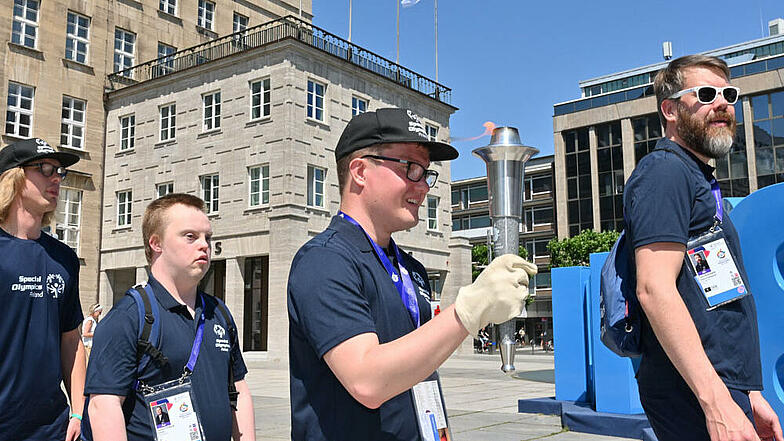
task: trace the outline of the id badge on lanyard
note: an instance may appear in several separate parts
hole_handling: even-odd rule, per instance
[[[711,189],[716,205],[715,224],[707,232],[689,240],[687,246],[685,258],[689,268],[707,303],[707,310],[711,310],[744,297],[748,294],[747,285],[738,269],[735,258],[726,241],[725,235],[720,225],[723,220],[723,208],[721,191],[717,182],[714,178],[711,182]]]
[[[194,393],[190,379],[199,355],[203,334],[205,318],[204,314],[205,302],[201,297],[202,311],[199,320],[194,341],[189,359],[180,378],[153,386],[140,384],[139,388],[147,407],[151,413],[151,424],[156,441],[204,441],[202,426],[193,397]]]
[[[201,422],[192,395],[192,389],[189,374],[182,377],[150,388],[147,393],[143,393],[144,401],[151,414],[151,420],[156,441],[200,441],[204,440]]]
[[[436,371],[431,376],[414,386],[411,391],[412,395],[421,438],[425,441],[450,441],[452,440],[440,385],[440,381]]]

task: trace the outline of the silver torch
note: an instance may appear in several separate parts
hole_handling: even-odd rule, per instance
[[[504,254],[518,254],[523,193],[524,165],[533,156],[540,152],[536,148],[522,145],[517,128],[511,127],[497,127],[493,131],[489,145],[473,150],[473,154],[485,161],[487,170],[487,179],[493,235],[492,254],[494,258]],[[507,372],[514,371],[515,343],[514,335],[515,331],[514,319],[499,325],[500,342],[499,346],[502,362],[502,371]],[[528,314],[524,308],[522,316],[524,317]]]

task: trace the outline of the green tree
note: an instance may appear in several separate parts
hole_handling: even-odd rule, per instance
[[[547,246],[550,253],[551,268],[571,266],[588,266],[590,254],[596,252],[605,252],[610,250],[621,233],[612,230],[599,233],[592,230],[583,230],[581,233],[573,237],[560,240],[556,238],[551,240]]]

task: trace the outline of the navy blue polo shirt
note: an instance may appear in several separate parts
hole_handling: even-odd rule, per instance
[[[290,379],[292,440],[420,440],[411,391],[406,391],[392,398],[376,409],[369,409],[354,399],[338,380],[323,359],[324,354],[342,342],[363,333],[376,333],[381,344],[393,341],[413,331],[416,327],[389,275],[374,252],[369,240],[359,228],[337,215],[326,230],[312,239],[299,250],[292,263],[288,286]],[[421,324],[430,319],[429,288],[427,274],[423,266],[406,253],[401,253],[403,263],[412,275],[412,281],[419,291],[418,300]]]
[[[61,335],[78,327],[83,319],[79,297],[79,261],[73,250],[61,242],[44,233],[36,240],[19,239],[0,229],[0,253],[5,257],[0,260],[0,337],[0,420],[0,440],[15,439],[64,440],[69,416],[66,398],[59,386],[63,375],[61,368]]]
[[[710,183],[713,179],[713,168],[700,160],[694,155],[668,139],[662,139],[657,144],[656,149],[641,160],[629,179],[624,192],[624,213],[627,221],[626,230],[631,244],[635,248],[658,242],[673,242],[686,245],[688,239],[708,230],[714,224],[715,202]],[[677,278],[677,288],[693,320],[706,353],[717,373],[728,387],[743,390],[762,390],[759,340],[755,305],[751,294],[707,312],[707,302],[687,267],[685,261]],[[643,355],[638,377],[642,385],[647,382],[661,382],[664,377],[679,375],[656,338],[646,318],[642,331]],[[738,269],[747,281],[738,234],[729,216],[725,211],[721,225],[728,245],[735,256]],[[661,148],[667,148],[678,152],[679,158]]]
[[[152,416],[141,395],[133,390],[137,374],[136,352],[139,329],[137,305],[131,297],[126,295],[118,301],[96,328],[87,374],[85,394],[100,394],[126,396],[123,406],[129,440],[153,440],[151,424]],[[231,350],[234,355],[234,364],[230,367],[230,353],[224,342],[218,341],[228,339],[228,331],[222,315],[217,306],[218,299],[212,296],[202,295],[205,300],[205,321],[203,339],[198,359],[191,378],[193,399],[201,421],[205,439],[229,440],[232,432],[232,414],[228,393],[229,369],[233,370],[235,381],[242,380],[247,372],[236,335],[231,343]],[[148,385],[155,385],[179,378],[189,359],[196,332],[199,317],[202,311],[201,302],[197,301],[194,317],[190,315],[186,306],[177,302],[159,282],[150,275],[149,282],[160,305],[161,342],[159,348],[170,361],[163,369],[151,361],[139,378]]]

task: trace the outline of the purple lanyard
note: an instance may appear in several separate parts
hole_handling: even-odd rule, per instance
[[[716,204],[716,217],[720,224],[723,220],[723,207],[721,191],[718,183],[714,177],[711,182],[711,190],[715,200]]]
[[[204,310],[205,308],[205,304],[203,296],[200,296],[202,307],[201,314],[198,323],[196,333],[189,360],[185,368],[188,373],[192,373],[194,369],[200,350],[201,345],[203,337],[203,332],[205,320]]]
[[[418,304],[415,291],[408,271],[403,265],[399,249],[390,236],[390,247],[395,253],[398,263],[400,271],[400,275],[381,247],[370,238],[359,223],[341,210],[338,215],[359,228],[365,235],[373,246],[375,253],[390,276],[397,290],[404,305],[408,311],[416,327],[420,327],[420,322]]]

